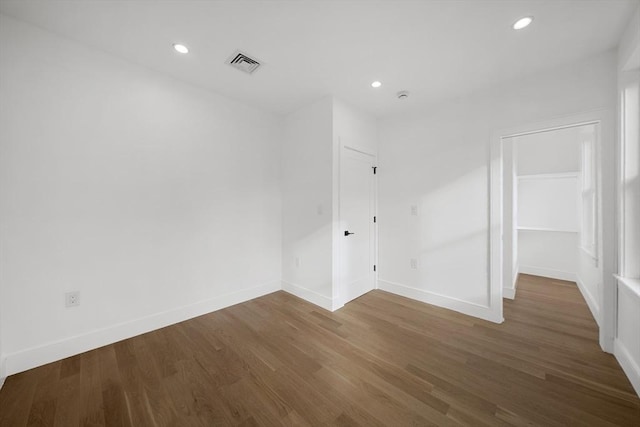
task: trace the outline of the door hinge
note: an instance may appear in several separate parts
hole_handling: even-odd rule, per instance
[[[373,270],[375,273],[376,269],[376,265],[373,266]]]
[[[373,222],[376,223],[377,221],[377,219],[375,215],[373,218]]]
[[[372,167],[373,171],[374,176],[377,172],[377,166],[374,166]]]

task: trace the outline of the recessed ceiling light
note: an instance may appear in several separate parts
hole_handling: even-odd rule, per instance
[[[371,85],[373,88],[377,88],[381,87],[382,83],[379,81],[375,81],[371,83]]]
[[[179,44],[173,44],[173,48],[178,52],[184,54],[185,54],[189,52],[189,50],[185,45]]]
[[[513,25],[514,30],[519,30],[524,28],[531,24],[533,20],[533,17],[524,17],[516,21]]]

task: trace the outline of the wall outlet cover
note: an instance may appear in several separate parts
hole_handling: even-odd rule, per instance
[[[65,304],[66,308],[79,306],[80,302],[80,292],[78,291],[71,291],[73,292],[69,292],[65,293]]]

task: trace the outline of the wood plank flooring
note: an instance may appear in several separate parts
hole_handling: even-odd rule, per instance
[[[595,323],[575,284],[524,275],[520,277],[516,301],[505,300],[505,324],[498,325],[380,291],[372,291],[332,314],[282,291],[156,331],[9,377],[0,393],[0,425],[110,426],[325,425],[354,426],[458,425],[479,426],[640,426],[640,402],[614,357],[600,351]]]

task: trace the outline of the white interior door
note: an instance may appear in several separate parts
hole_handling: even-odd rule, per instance
[[[346,303],[374,289],[375,239],[374,219],[375,211],[375,195],[374,156],[345,147],[341,150],[340,169],[340,223],[342,227],[340,238],[340,285],[342,301]]]

